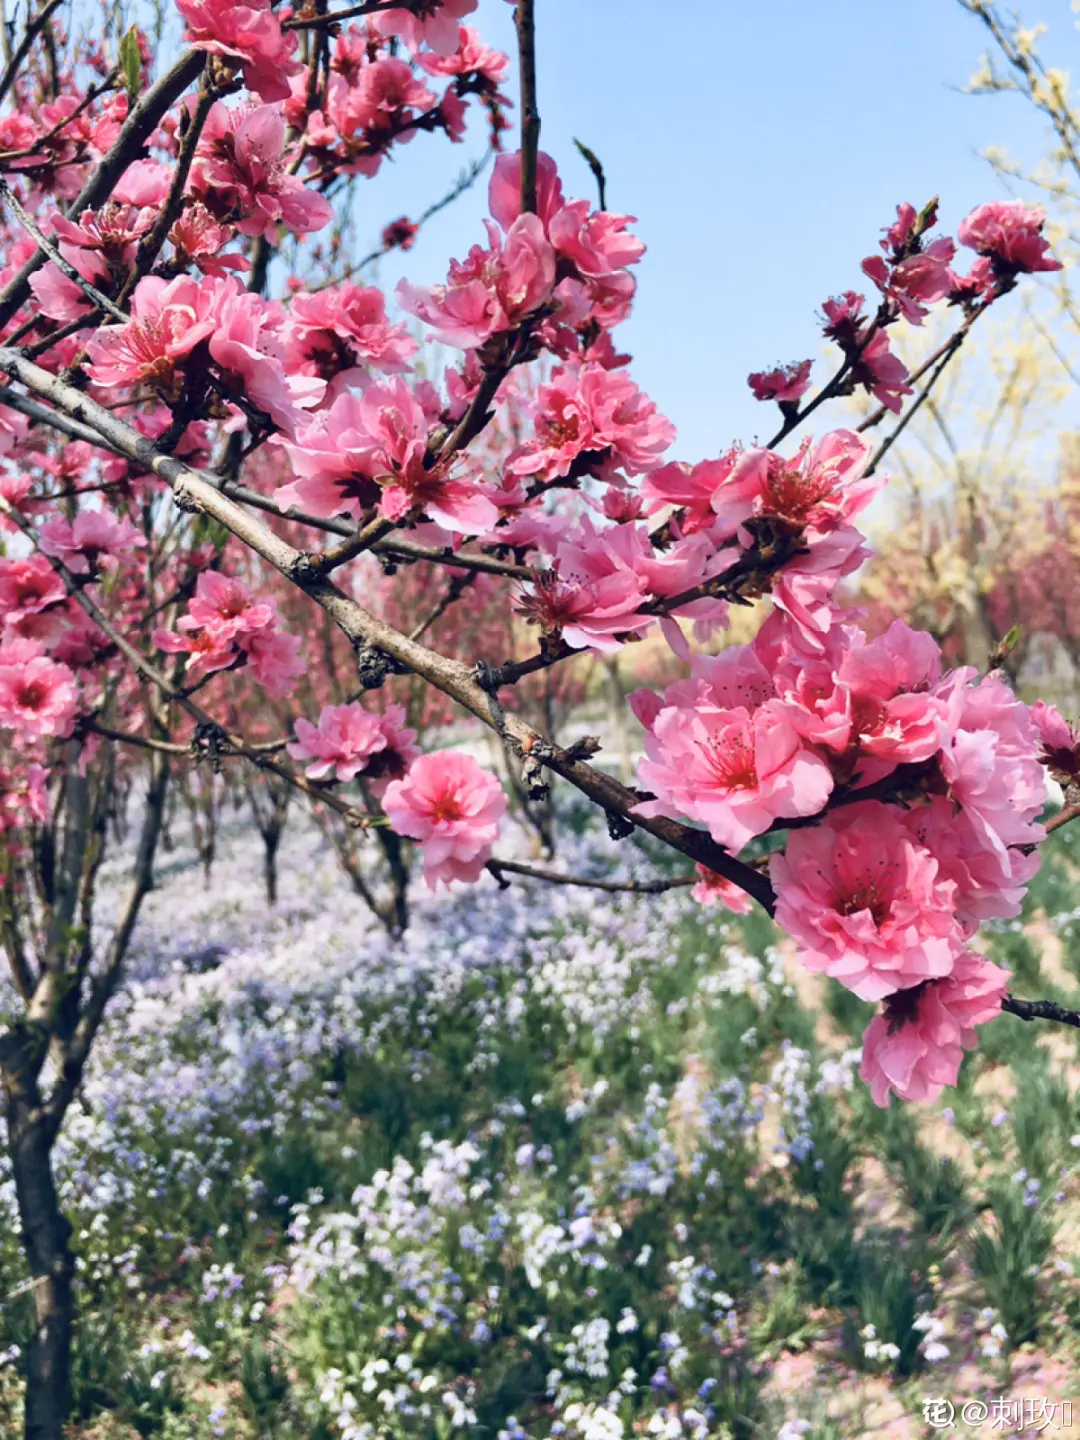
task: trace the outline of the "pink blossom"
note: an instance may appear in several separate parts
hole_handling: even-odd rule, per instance
[[[207,570],[199,575],[194,596],[190,602],[187,614],[178,621],[180,631],[204,630],[220,642],[232,642],[242,635],[266,628],[273,623],[274,613],[271,605],[256,600],[243,582],[214,570]]]
[[[675,438],[674,426],[658,412],[656,405],[624,374],[595,364],[562,367],[537,394],[534,438],[524,444],[508,462],[508,470],[514,475],[536,475],[548,481],[573,473],[580,459],[590,470],[609,464],[635,475],[652,469]]]
[[[965,951],[956,959],[952,974],[898,992],[887,1000],[882,1014],[873,1018],[864,1035],[860,1077],[870,1085],[873,1102],[882,1107],[889,1105],[890,1091],[906,1101],[933,1101],[945,1086],[955,1085],[964,1053],[976,1045],[975,1026],[986,1023],[999,1013],[1008,978],[1006,972],[980,955]]]
[[[330,777],[344,782],[352,780],[368,763],[374,754],[385,747],[387,742],[378,717],[357,702],[345,704],[324,706],[317,725],[299,717],[294,723],[297,740],[287,746],[288,753],[295,759],[314,761],[306,767],[305,772],[309,779],[320,780]]]
[[[1035,822],[1046,801],[1046,775],[1039,758],[1038,737],[1028,709],[1003,682],[990,675],[972,684],[975,672],[968,667],[950,673],[935,690],[945,703],[939,764],[953,800],[964,810],[985,848],[1002,855],[1007,847],[1038,842],[1045,836],[1042,827]]]
[[[377,289],[348,284],[294,297],[284,332],[284,362],[289,372],[315,375],[344,384],[365,374],[361,367],[392,373],[405,371],[419,347],[403,326],[388,322],[383,294]]]
[[[735,914],[748,914],[752,904],[750,896],[733,883],[702,864],[698,863],[695,868],[699,878],[691,890],[691,897],[706,908],[718,904]]]
[[[716,520],[712,499],[729,480],[741,452],[733,450],[720,459],[703,461],[691,467],[681,462],[673,462],[647,473],[641,485],[641,493],[647,514],[654,515],[669,506],[681,512],[679,521],[682,534],[687,535],[714,527]]]
[[[611,653],[621,648],[622,637],[641,632],[653,622],[638,612],[649,593],[647,578],[636,568],[640,553],[633,550],[635,527],[621,526],[597,532],[587,519],[582,521],[575,536],[558,544],[554,570],[539,573],[532,584],[524,586],[514,606],[517,612],[539,626],[546,637],[560,636],[572,648]]]
[[[475,30],[466,26],[458,26],[456,50],[451,54],[442,54],[425,51],[415,56],[417,63],[427,74],[445,76],[465,76],[480,75],[493,89],[502,83],[510,66],[508,56],[485,45]]]
[[[210,354],[236,388],[253,405],[264,412],[289,435],[306,421],[304,410],[318,404],[325,394],[325,382],[316,377],[286,374],[282,358],[281,327],[285,316],[280,307],[241,287],[235,279],[201,282],[215,287],[215,322],[209,344]]]
[[[331,203],[290,172],[286,162],[285,121],[279,104],[232,109],[218,101],[209,112],[189,179],[192,194],[218,217],[235,223],[243,235],[272,237],[280,223],[298,235],[322,229],[334,216]]]
[[[586,200],[570,201],[553,215],[548,224],[549,237],[558,254],[571,263],[583,277],[600,279],[637,262],[645,251],[644,243],[626,230],[627,225],[635,222],[636,217],[593,210]]]
[[[301,640],[299,636],[269,628],[252,631],[240,637],[240,643],[246,657],[252,676],[271,698],[282,698],[290,692],[298,679],[306,673],[308,666],[301,654]]]
[[[66,599],[66,590],[61,578],[43,554],[9,558],[0,557],[0,619],[6,627],[14,628],[29,618],[63,605]]]
[[[397,833],[418,840],[423,846],[425,880],[432,890],[456,880],[476,882],[491,854],[508,801],[498,779],[464,752],[445,750],[419,756],[410,766],[404,779],[389,782],[381,804]]]
[[[403,8],[381,11],[373,20],[373,28],[382,35],[401,37],[410,50],[417,51],[424,44],[439,55],[450,56],[458,49],[458,21],[477,8],[478,0],[430,0],[417,12]]]
[[[1026,888],[1039,869],[1040,856],[1037,850],[1027,851],[1026,847],[987,848],[984,837],[966,813],[944,795],[930,795],[909,810],[905,821],[918,843],[935,855],[942,878],[955,883],[954,902],[956,917],[972,935],[983,920],[1018,916]]]
[[[340,74],[332,74],[329,81],[326,106],[328,117],[342,136],[349,137],[363,131],[365,153],[355,162],[353,169],[372,176],[380,164],[381,154],[392,141],[407,143],[416,132],[410,126],[417,112],[424,113],[435,109],[436,97],[403,59],[383,58],[364,65],[350,84]]]
[[[219,223],[202,202],[193,202],[186,206],[183,213],[170,229],[168,238],[176,249],[177,264],[194,263],[207,275],[224,276],[230,271],[245,271],[251,267],[247,257],[237,253],[225,254],[221,253],[234,236],[235,228]]]
[[[955,916],[955,883],[943,878],[935,856],[917,843],[898,808],[870,801],[834,812],[816,826],[791,832],[785,851],[772,857],[769,871],[777,896],[776,919],[796,941],[799,959],[809,968],[837,979],[863,999],[875,1001],[895,991],[950,974],[967,937]]]
[[[499,155],[495,162],[488,195],[490,213],[504,231],[508,231],[521,214],[521,182],[522,162],[521,151]],[[565,203],[556,163],[549,155],[540,151],[537,158],[537,195],[536,212],[546,232],[549,222]]]
[[[961,243],[989,259],[1000,278],[1011,282],[1018,273],[1061,270],[1063,264],[1049,255],[1049,246],[1042,234],[1046,216],[1039,206],[1028,206],[1020,201],[992,201],[976,207],[961,223],[957,233]]]
[[[762,517],[780,520],[792,530],[810,529],[820,535],[833,531],[863,511],[885,482],[881,476],[863,477],[873,447],[854,431],[840,430],[828,433],[815,443],[805,440],[792,460],[765,449],[751,449],[738,456],[712,496],[712,507],[718,518],[716,537],[730,539],[748,519]]]
[[[47,657],[39,644],[24,640],[13,640],[0,645],[0,727],[12,729],[20,739],[27,740],[51,737],[63,738],[71,734],[78,707],[78,699],[72,671],[65,665]]]
[[[300,73],[304,66],[294,57],[297,46],[296,35],[284,33],[271,8],[272,0],[176,0],[177,9],[188,24],[188,38],[194,47],[237,61],[243,65],[245,85],[267,102],[286,100],[289,94],[289,77]]]
[[[1041,744],[1040,759],[1054,777],[1064,783],[1075,782],[1080,775],[1080,736],[1075,727],[1067,722],[1055,706],[1039,701],[1030,709],[1031,719]]]
[[[452,477],[444,467],[427,464],[429,423],[421,403],[403,379],[395,377],[381,384],[370,384],[362,396],[343,391],[294,441],[285,442],[297,479],[274,492],[278,505],[301,504],[332,514],[344,511],[358,515],[374,506],[387,518],[398,520],[416,510],[460,533],[480,533],[494,525],[499,513],[484,491],[468,479]]]
[[[205,630],[195,630],[178,634],[163,628],[153,630],[152,641],[157,649],[169,654],[186,654],[189,658],[184,672],[187,684],[193,684],[210,674],[239,664],[242,660],[241,652],[228,636],[219,636]]]
[[[171,394],[178,384],[178,368],[197,345],[208,340],[215,330],[214,293],[203,283],[182,275],[169,282],[153,275],[139,281],[132,298],[132,318],[126,325],[101,326],[87,342],[88,372],[96,384],[108,387],[147,384]]]
[[[400,281],[396,294],[403,308],[432,327],[438,340],[463,349],[479,346],[495,334],[515,327],[550,298],[555,280],[555,255],[536,214],[519,215],[502,241],[495,227],[488,221],[489,249],[474,246],[464,262],[451,261],[448,284],[424,288]]]
[[[756,399],[760,401],[775,401],[781,404],[794,405],[810,387],[811,359],[776,367],[767,371],[751,373],[748,377],[748,383]]]
[[[384,743],[373,755],[365,768],[365,779],[372,793],[380,800],[392,780],[403,778],[409,767],[421,753],[416,743],[417,731],[406,724],[406,711],[400,704],[390,704],[378,720]]]
[[[857,762],[862,784],[882,778],[897,764],[918,763],[929,759],[938,751],[945,703],[929,692],[940,677],[940,649],[930,634],[913,630],[898,619],[882,637],[848,650],[836,673],[851,697],[851,728],[849,744],[862,756],[875,757],[876,766]]]
[[[815,815],[826,803],[833,784],[827,764],[803,744],[795,728],[774,703],[772,679],[750,646],[735,646],[714,657],[695,655],[690,661],[690,679],[667,688],[660,708],[631,696],[635,711],[646,725],[646,757],[638,765],[639,784],[657,797],[634,808],[640,814],[680,816],[706,824],[715,841],[736,854],[752,837],[768,830],[777,819]]]
[[[78,513],[73,523],[59,516],[43,523],[39,531],[40,548],[45,555],[61,560],[71,573],[87,575],[96,572],[106,563],[117,560],[134,548],[146,546],[145,538],[126,517],[116,517],[101,511],[85,510]]]

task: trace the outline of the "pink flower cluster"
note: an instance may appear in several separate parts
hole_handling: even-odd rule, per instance
[[[395,831],[422,843],[425,881],[433,890],[457,880],[476,882],[490,857],[508,801],[499,780],[466,753],[446,750],[422,755],[413,761],[404,779],[390,781],[381,801]]]
[[[778,922],[794,937],[802,963],[839,981],[865,1000],[886,1000],[885,1024],[873,1023],[865,1038],[864,1069],[880,1102],[889,1086],[906,1098],[924,1098],[952,1081],[971,1028],[1000,1009],[1003,975],[968,949],[981,920],[1014,916],[1039,859],[1031,850],[1044,834],[1036,822],[1046,800],[1046,781],[1031,713],[999,679],[965,668],[942,675],[938,648],[932,638],[896,621],[887,633],[868,642],[858,629],[838,621],[812,651],[796,621],[777,610],[752,644],[692,658],[689,676],[660,695],[640,690],[630,700],[647,733],[638,779],[649,796],[636,809],[645,816],[678,816],[704,825],[716,842],[735,854],[757,835],[788,829],[787,844],[769,862]]]
[[[489,203],[494,222],[487,222],[488,246],[474,246],[464,262],[451,262],[447,283],[427,289],[401,282],[397,294],[404,308],[426,322],[440,341],[467,350],[485,345],[528,320],[537,323],[552,316],[555,329],[570,332],[560,340],[565,349],[574,334],[590,323],[608,330],[628,314],[635,286],[627,267],[639,259],[645,248],[626,228],[632,217],[594,210],[586,200],[565,202],[555,163],[545,154],[539,156],[537,213],[520,213],[521,157],[517,154],[498,157],[489,190]]]
[[[186,614],[177,621],[178,633],[160,628],[153,632],[154,645],[168,653],[188,655],[185,674],[186,684],[196,683],[217,671],[245,667],[269,696],[278,698],[287,694],[306,667],[300,655],[300,638],[276,629],[274,605],[256,600],[243,582],[211,569],[200,574]]]

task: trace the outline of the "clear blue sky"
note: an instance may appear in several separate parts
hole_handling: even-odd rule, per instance
[[[638,268],[639,294],[633,317],[617,334],[634,356],[632,375],[679,428],[679,458],[713,456],[736,438],[767,437],[776,411],[753,401],[744,379],[751,369],[813,356],[820,375],[821,336],[814,317],[826,296],[860,284],[859,266],[903,199],[919,205],[938,193],[943,227],[951,229],[974,204],[1004,192],[978,150],[995,142],[1028,159],[1045,148],[1039,120],[1015,97],[974,97],[960,93],[985,48],[982,26],[949,0],[537,0],[539,97],[543,124],[542,147],[556,158],[570,194],[593,196],[593,180],[571,141],[576,135],[599,154],[607,170],[609,206],[635,215],[648,251]],[[423,209],[483,143],[478,122],[462,146],[449,147],[441,137],[418,136],[360,195],[361,230],[374,240],[386,219]],[[481,239],[487,187],[482,184],[428,226],[411,253],[384,262],[380,278],[390,289],[402,273],[423,284],[444,278],[446,261]],[[1043,0],[1024,17],[1051,23],[1043,48],[1067,67],[1080,49],[1067,0]],[[513,51],[512,7],[503,0],[482,0],[475,19],[488,42]]]

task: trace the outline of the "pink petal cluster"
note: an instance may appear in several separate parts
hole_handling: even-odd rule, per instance
[[[391,781],[383,796],[382,805],[396,832],[422,843],[425,881],[432,890],[456,880],[476,882],[491,855],[507,805],[506,796],[498,779],[465,752],[447,750],[424,754],[412,762],[404,779]]]
[[[537,396],[534,435],[508,460],[507,469],[512,475],[533,476],[549,481],[592,469],[620,469],[629,474],[642,474],[654,468],[676,437],[673,425],[657,411],[656,405],[623,373],[593,363],[560,367],[550,383],[541,387]]]
[[[61,561],[71,573],[86,575],[97,572],[101,567],[129,556],[132,549],[145,547],[145,538],[127,517],[117,517],[98,510],[82,510],[72,521],[59,517],[43,522],[39,529],[39,543],[43,553]]]
[[[418,51],[423,44],[441,56],[451,56],[458,47],[459,20],[477,9],[478,0],[435,0],[419,14],[405,8],[382,11],[372,20],[375,30],[384,36],[400,36],[411,50]]]
[[[1000,279],[1011,281],[1020,273],[1061,270],[1063,263],[1050,256],[1048,243],[1042,234],[1046,218],[1041,207],[1025,205],[1022,201],[992,201],[976,207],[961,223],[957,233],[961,243],[989,260]]]
[[[949,975],[967,937],[955,914],[954,883],[943,878],[936,857],[917,843],[899,808],[866,802],[836,812],[817,825],[791,833],[785,851],[771,858],[770,875],[777,893],[776,919],[795,938],[802,964],[835,978],[864,1000],[876,1000],[926,980]]]
[[[236,225],[241,235],[273,237],[279,224],[300,235],[322,229],[333,217],[333,208],[325,197],[304,185],[289,169],[285,122],[281,106],[268,104],[232,109],[220,101],[212,105],[198,146],[189,181],[191,193],[213,216]]]
[[[775,699],[772,679],[751,646],[735,646],[715,657],[693,656],[689,680],[676,682],[660,697],[648,691],[635,691],[629,702],[645,728],[646,756],[637,767],[640,785],[655,797],[634,807],[642,816],[677,815],[705,824],[714,840],[735,854],[779,820],[810,816],[822,810],[834,786],[827,762],[804,742]]]
[[[989,1022],[1000,1012],[1007,981],[1007,973],[981,956],[966,951],[958,957],[950,974],[895,993],[871,1022],[863,1037],[860,1077],[871,1086],[872,1099],[880,1106],[888,1106],[891,1092],[908,1101],[933,1101],[945,1086],[955,1085],[964,1052],[976,1045],[975,1026]]]
[[[176,7],[187,24],[187,38],[194,47],[238,62],[242,66],[246,87],[268,102],[284,100],[289,96],[288,79],[305,68],[296,57],[297,43],[295,34],[284,33],[272,9],[272,0],[176,0]]]
[[[177,633],[159,628],[153,634],[154,645],[168,653],[189,655],[185,676],[189,684],[221,669],[246,666],[258,684],[272,697],[279,698],[287,694],[306,667],[300,656],[300,637],[276,630],[274,605],[255,599],[244,582],[211,569],[200,574],[186,614],[177,621]]]
[[[357,702],[323,707],[317,726],[302,718],[295,720],[296,741],[285,747],[294,759],[311,761],[304,770],[308,778],[316,780],[334,779],[344,782],[351,781],[358,773],[373,773],[383,790],[394,775],[403,775],[407,767],[419,753],[414,744],[416,732],[403,727],[404,712],[401,706],[390,706],[385,716],[370,712]]]
[[[1080,776],[1080,732],[1064,718],[1056,707],[1039,700],[1030,710],[1030,716],[1041,744],[1040,759],[1054,777],[1063,783],[1075,783]]]
[[[379,289],[349,283],[294,297],[284,329],[284,362],[289,373],[317,376],[343,387],[350,382],[362,381],[369,369],[389,373],[406,371],[419,346],[402,325],[391,324],[387,318],[384,295]]]
[[[298,432],[295,440],[284,442],[296,477],[274,493],[280,506],[298,505],[323,514],[351,513],[358,516],[371,509],[393,520],[425,515],[455,532],[470,534],[488,530],[498,518],[498,512],[482,487],[461,473],[455,475],[444,465],[429,464],[428,447],[431,422],[415,392],[398,376],[379,384],[370,384],[361,395],[345,390]]]
[[[748,894],[733,883],[699,862],[694,868],[699,878],[691,889],[691,897],[704,907],[711,907],[717,904],[735,914],[748,914],[753,904]]]
[[[11,729],[20,740],[29,741],[52,737],[63,738],[71,734],[78,709],[78,697],[72,669],[46,655],[44,647],[36,642],[22,639],[12,639],[0,644],[0,728]]]
[[[776,367],[767,371],[751,373],[747,379],[755,399],[762,401],[774,401],[782,405],[795,405],[810,387],[811,359]]]

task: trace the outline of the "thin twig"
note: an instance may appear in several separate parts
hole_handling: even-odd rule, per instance
[[[493,858],[485,866],[504,889],[510,884],[503,877],[507,873],[544,881],[553,884],[596,889],[610,893],[629,893],[645,895],[661,894],[673,889],[691,886],[696,882],[697,876],[685,876],[647,881],[610,881],[567,875],[557,871],[516,862]]]

